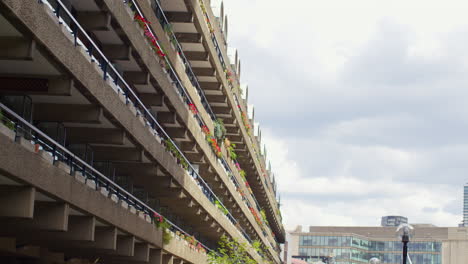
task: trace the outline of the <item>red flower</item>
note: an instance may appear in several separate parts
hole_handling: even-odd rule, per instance
[[[193,103],[189,103],[188,105],[191,112],[195,115],[199,112],[198,111],[196,107]]]
[[[163,217],[157,213],[154,213],[154,215],[155,221],[159,222],[163,222]]]
[[[160,50],[162,49],[158,49],[157,53],[160,57],[164,57],[166,55]]]
[[[134,20],[138,20],[142,22],[148,24],[152,24],[143,17],[138,14],[135,14],[134,19]]]
[[[205,125],[202,126],[202,130],[205,134],[209,135],[207,134],[210,134],[210,132],[209,128]]]

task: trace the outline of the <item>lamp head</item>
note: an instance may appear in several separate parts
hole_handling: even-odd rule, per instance
[[[398,237],[403,241],[404,241],[408,242],[410,238],[414,235],[414,229],[411,225],[407,224],[400,224],[397,229],[396,232]]]
[[[370,259],[369,262],[371,264],[380,264],[381,263],[379,259],[375,257],[374,257]]]

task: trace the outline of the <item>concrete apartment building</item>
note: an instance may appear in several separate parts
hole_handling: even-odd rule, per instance
[[[288,259],[287,263],[291,263],[292,259],[297,259],[311,263],[359,264],[369,263],[369,258],[376,257],[384,264],[397,264],[402,263],[402,244],[396,235],[396,227],[377,226],[373,227],[328,227],[312,226],[304,233],[301,226],[288,233]],[[438,227],[428,224],[413,224],[414,230],[414,235],[408,245],[408,252],[413,264],[463,264],[468,263],[468,228],[462,227]]]
[[[261,132],[254,122],[254,110],[247,106],[248,88],[240,84],[241,64],[236,50],[227,46],[228,23],[221,2],[204,0],[1,0],[0,8],[0,263],[207,263],[207,252],[216,248],[220,237],[224,235],[248,245],[257,239],[265,249],[263,254],[251,249],[248,253],[258,262],[280,263],[280,244],[285,242],[285,233],[276,196],[276,186],[261,145]]]

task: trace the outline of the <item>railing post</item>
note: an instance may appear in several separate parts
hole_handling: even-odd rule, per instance
[[[93,50],[93,46],[91,45],[92,46],[88,48],[88,53],[91,59],[91,62],[94,62],[93,55],[92,56]]]
[[[103,79],[106,80],[107,78],[107,63],[104,58],[102,59],[103,61],[101,65],[101,68],[103,72]]]
[[[55,0],[57,7],[56,5],[55,13],[57,18],[61,17],[60,16],[59,14],[61,7],[60,3],[56,0],[56,2]]]

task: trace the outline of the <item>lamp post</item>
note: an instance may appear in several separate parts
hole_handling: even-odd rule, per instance
[[[407,263],[408,255],[408,244],[412,235],[414,231],[414,229],[411,225],[407,224],[401,224],[397,229],[396,231],[399,237],[400,237],[403,244],[403,256],[402,254],[403,260],[403,264],[405,264]]]
[[[380,264],[381,263],[379,259],[375,257],[374,257],[369,260],[369,264]]]

